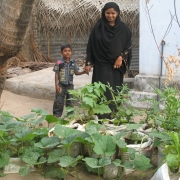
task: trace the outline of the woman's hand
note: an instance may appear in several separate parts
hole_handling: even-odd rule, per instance
[[[117,67],[117,69],[121,67],[123,58],[121,57],[123,56],[119,56],[116,60],[114,64],[114,69],[116,69]]]
[[[91,66],[85,66],[85,71],[89,76],[90,69],[91,71]]]

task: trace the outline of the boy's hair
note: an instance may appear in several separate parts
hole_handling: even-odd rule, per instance
[[[61,52],[66,48],[70,48],[72,52],[72,48],[70,44],[65,44],[61,46]]]

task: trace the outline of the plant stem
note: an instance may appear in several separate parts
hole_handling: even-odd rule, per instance
[[[98,168],[98,180],[100,180],[100,168]]]

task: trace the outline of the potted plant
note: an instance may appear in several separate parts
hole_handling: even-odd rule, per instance
[[[69,117],[72,119],[77,119],[85,123],[89,121],[94,119],[94,115],[99,114],[110,113],[111,111],[108,105],[108,103],[109,103],[104,95],[104,93],[106,90],[106,86],[103,84],[99,82],[95,82],[94,84],[88,84],[81,88],[76,91],[77,90],[69,90],[69,91],[73,96],[73,100],[79,105],[74,108],[67,108],[68,113],[69,112],[71,111],[75,112],[67,117]]]

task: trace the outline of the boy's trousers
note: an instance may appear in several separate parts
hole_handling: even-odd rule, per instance
[[[61,85],[59,85],[61,89],[59,94],[59,92],[56,92],[56,94],[53,106],[53,115],[57,117],[61,117],[61,116],[63,112],[64,107],[64,103],[66,100],[66,107],[69,106],[73,106],[73,101],[71,100],[67,100],[73,97],[71,94],[69,94],[68,90],[72,90],[74,87],[74,85],[73,84],[67,85],[59,84]]]

